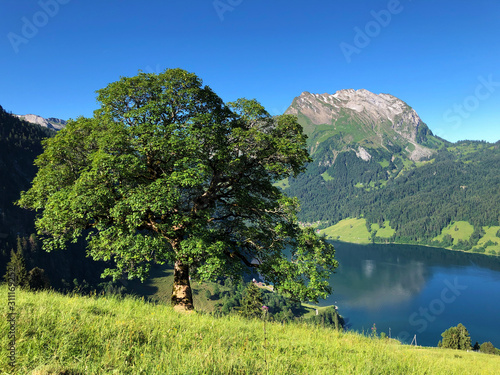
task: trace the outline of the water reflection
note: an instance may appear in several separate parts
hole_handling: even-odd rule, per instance
[[[329,281],[335,291],[322,305],[337,304],[341,312],[348,321],[351,328],[359,331],[369,329],[375,322],[380,331],[388,332],[391,327],[393,333],[403,332],[411,338],[418,333],[421,345],[436,346],[444,330],[459,323],[465,324],[471,334],[472,340],[496,342],[499,346],[500,332],[491,332],[491,326],[497,325],[497,316],[500,309],[500,259],[479,255],[418,246],[386,245],[357,245],[341,243],[334,243],[336,250],[336,257],[340,264],[339,268]],[[465,286],[452,303],[437,304],[449,283]],[[434,315],[430,318],[421,312],[428,308]],[[451,298],[447,293],[445,302]]]
[[[410,260],[405,260],[401,257],[393,261],[382,261],[379,256],[374,258],[374,254],[367,254],[373,259],[366,259],[360,254],[355,255],[338,251],[337,256],[340,266],[337,272],[331,279],[331,284],[336,292],[325,303],[330,304],[332,298],[338,301],[343,301],[347,306],[375,310],[384,307],[399,305],[421,291],[429,277],[429,273],[423,262]]]
[[[363,260],[363,271],[364,275],[366,278],[370,278],[372,276],[376,266],[376,264],[374,260],[369,259],[367,260]]]

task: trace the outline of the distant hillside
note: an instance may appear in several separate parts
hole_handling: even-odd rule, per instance
[[[34,214],[14,206],[13,202],[19,198],[20,191],[28,189],[32,180],[36,173],[36,168],[33,163],[35,158],[42,152],[41,139],[53,136],[55,131],[22,120],[8,113],[0,106],[0,219],[0,233],[10,233],[24,232],[27,226],[33,227]]]
[[[489,242],[481,240],[489,229],[500,226],[498,213],[500,209],[500,143],[492,144],[482,142],[466,141],[453,144],[435,136],[414,110],[401,100],[387,94],[376,95],[366,90],[343,90],[332,95],[303,93],[294,100],[286,112],[297,116],[309,137],[309,150],[314,160],[302,176],[277,183],[289,194],[301,198],[302,208],[299,219],[307,223],[315,223],[320,228],[327,228],[347,218],[365,218],[371,241],[428,244],[466,250],[495,253],[500,250],[500,238],[494,235]],[[457,221],[467,221],[473,228],[466,238],[456,242],[452,236],[442,234],[445,228]]]
[[[73,280],[77,278],[81,284],[84,279],[88,282],[103,282],[99,277],[104,268],[102,263],[86,258],[84,244],[71,245],[68,251],[61,252],[47,253],[41,249],[41,245],[34,235],[35,231],[34,225],[35,213],[15,206],[14,202],[19,199],[21,191],[29,189],[31,182],[35,175],[37,170],[34,164],[35,158],[42,153],[42,140],[55,135],[56,131],[20,119],[16,116],[6,112],[0,105],[0,278],[5,272],[5,268],[10,256],[10,251],[21,247],[24,252],[24,256],[28,270],[36,266],[46,270],[54,287],[58,288],[67,287],[71,289],[75,286]]]

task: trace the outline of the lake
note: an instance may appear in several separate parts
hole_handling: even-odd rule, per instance
[[[500,348],[500,259],[479,255],[421,246],[401,245],[360,245],[334,242],[336,257],[340,265],[330,282],[335,292],[327,299],[321,302],[321,306],[333,304],[338,305],[340,314],[345,317],[350,330],[369,332],[375,323],[378,335],[383,332],[406,343],[411,343],[415,336],[418,345],[436,347],[443,331],[462,322],[470,334],[472,343],[490,341],[495,347]]]

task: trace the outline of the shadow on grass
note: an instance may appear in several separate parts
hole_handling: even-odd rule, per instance
[[[58,366],[56,367],[42,367],[44,368],[34,370],[31,374],[32,375],[85,375],[85,373],[77,370],[71,369],[66,369]]]
[[[123,282],[124,285],[128,294],[138,296],[156,302],[166,302],[170,301],[173,283],[173,267],[166,265],[161,266],[157,265],[151,268],[149,278],[143,283],[136,279]]]

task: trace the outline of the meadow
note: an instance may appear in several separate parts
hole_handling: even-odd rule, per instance
[[[16,366],[13,370],[9,364],[8,335],[1,335],[0,374],[35,374],[39,375],[60,374],[278,374],[496,374],[500,369],[500,357],[481,353],[432,348],[405,346],[394,340],[368,337],[358,333],[340,332],[326,328],[304,324],[280,324],[256,320],[247,320],[237,315],[218,318],[203,313],[177,314],[169,306],[131,297],[63,295],[51,291],[34,293],[17,289],[15,298],[16,306]],[[5,299],[0,308],[2,316],[7,316],[7,286],[1,285],[0,290]],[[1,319],[0,326],[1,332],[8,332],[9,327],[6,319]]]

